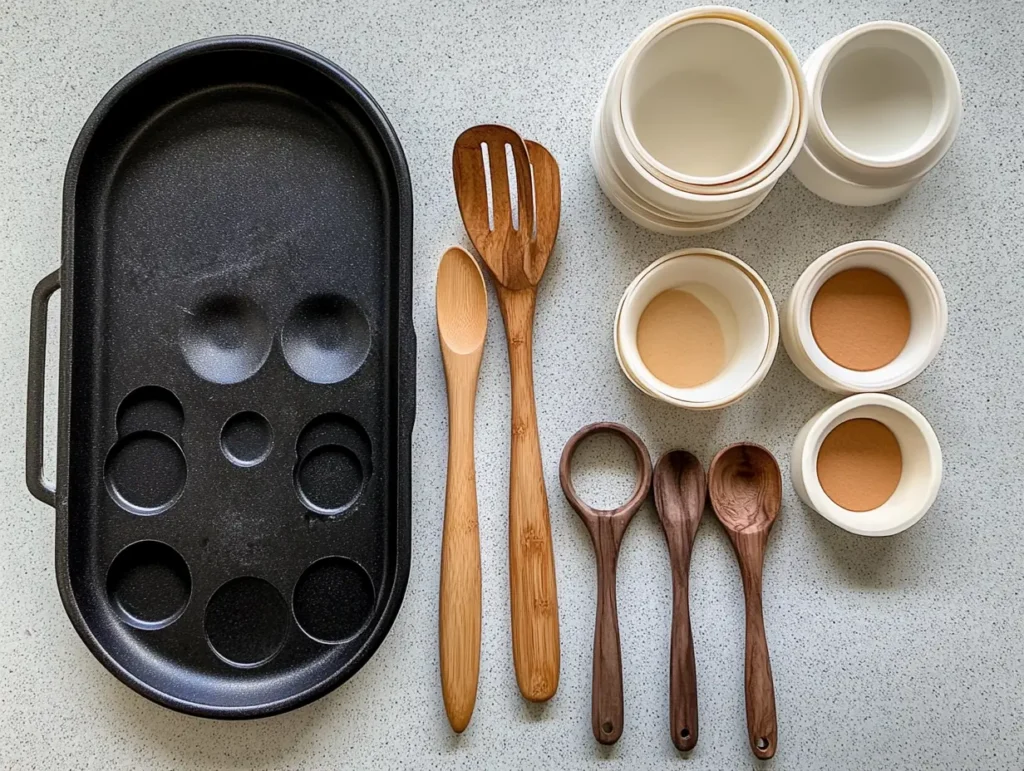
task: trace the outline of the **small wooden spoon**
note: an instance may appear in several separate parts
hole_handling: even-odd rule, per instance
[[[730,538],[738,559],[744,591],[746,614],[745,677],[746,710],[749,741],[754,755],[761,759],[773,758],[777,747],[777,726],[774,688],[762,611],[762,572],[767,540],[781,505],[781,474],[777,461],[768,450],[756,444],[738,443],[721,450],[712,461],[709,472],[709,494],[714,511]]]
[[[563,449],[559,469],[560,481],[565,497],[586,525],[596,553],[598,574],[598,596],[594,642],[592,686],[592,732],[598,743],[613,744],[620,738],[623,728],[624,712],[620,644],[616,600],[616,567],[620,544],[629,523],[648,495],[652,474],[649,453],[638,436],[628,428],[616,423],[595,423],[581,429],[570,438]],[[630,499],[620,507],[610,510],[596,510],[577,497],[571,478],[572,458],[581,442],[589,436],[600,432],[616,434],[626,441],[634,451],[638,475],[636,487]]]
[[[477,384],[487,325],[487,295],[482,272],[474,259],[462,248],[452,247],[444,253],[438,269],[436,295],[438,333],[448,388],[449,438],[446,496],[442,546],[439,615],[440,663],[443,696],[447,714],[454,732],[461,733],[467,726],[474,710],[479,676],[481,628],[481,570],[474,454],[474,413]]]
[[[532,345],[537,285],[543,274],[557,234],[560,214],[560,183],[557,163],[548,151],[537,143],[525,141],[509,127],[483,124],[466,130],[457,138],[453,153],[453,170],[456,193],[464,225],[493,278],[506,329],[511,375],[512,409],[509,514],[510,573],[513,656],[518,686],[523,696],[532,701],[548,701],[556,692],[559,678],[560,654],[557,599],[552,539],[539,440],[533,382]],[[506,157],[506,146],[514,159],[516,190],[511,193]],[[512,194],[517,202],[518,224],[512,219]]]
[[[670,727],[673,744],[681,751],[690,751],[696,746],[698,738],[698,703],[694,648],[690,622],[688,592],[691,551],[706,502],[706,476],[700,461],[691,453],[681,450],[674,450],[662,456],[654,469],[654,493],[657,512],[663,528],[670,555],[673,585],[673,606],[670,663]]]

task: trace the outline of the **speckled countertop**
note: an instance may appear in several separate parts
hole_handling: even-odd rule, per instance
[[[601,195],[586,157],[590,121],[606,72],[631,38],[651,21],[681,6],[664,0],[488,3],[448,0],[349,3],[236,0],[134,2],[7,0],[0,9],[0,491],[5,503],[0,528],[0,768],[659,768],[715,769],[753,766],[744,727],[742,592],[733,555],[718,524],[706,517],[694,553],[692,609],[700,689],[701,743],[689,759],[679,759],[667,735],[670,587],[666,548],[651,505],[642,509],[625,537],[618,574],[627,725],[614,749],[599,748],[590,735],[590,678],[595,570],[586,532],[558,490],[556,467],[562,443],[585,422],[620,419],[640,433],[655,456],[675,446],[693,449],[705,463],[725,443],[750,438],[775,451],[788,478],[789,445],[803,420],[835,398],[802,378],[781,349],[767,380],[749,399],[720,413],[691,415],[652,401],[629,386],[616,367],[609,327],[620,293],[637,271],[668,250],[701,244],[734,252],[761,272],[780,301],[810,260],[846,240],[881,237],[907,246],[931,264],[943,282],[950,306],[949,335],[934,365],[897,393],[927,415],[944,446],[946,478],[937,503],[923,522],[897,537],[873,540],[844,533],[804,507],[786,483],[783,511],[769,546],[765,578],[765,612],[777,692],[780,748],[767,767],[803,769],[1024,769],[1024,474],[1022,255],[1024,196],[1024,21],[1014,0],[852,0],[843,4],[801,0],[753,0],[747,7],[780,28],[801,56],[852,24],[884,17],[916,23],[932,33],[950,53],[964,86],[965,116],[959,139],[935,172],[902,202],[871,209],[846,209],[818,200],[788,175],[753,216],[719,234],[683,240],[647,233],[623,218]],[[350,682],[310,707],[256,723],[220,723],[185,717],[155,706],[117,682],[86,650],[63,613],[53,577],[53,512],[30,498],[22,481],[28,302],[34,283],[58,264],[63,170],[77,131],[97,101],[127,70],[168,47],[199,37],[242,31],[295,41],[332,58],[366,85],[392,120],[409,159],[415,194],[415,319],[419,334],[417,426],[414,435],[412,574],[404,606],[381,650]],[[466,242],[450,181],[450,145],[461,128],[487,121],[505,121],[548,146],[562,165],[563,203],[560,238],[540,291],[536,343],[537,398],[557,562],[563,658],[559,693],[546,707],[525,704],[516,691],[510,655],[506,547],[508,376],[500,320],[494,299],[478,403],[478,469],[484,585],[483,659],[478,703],[470,730],[455,738],[445,720],[437,672],[436,621],[446,419],[432,298],[436,263],[446,245]],[[590,447],[579,485],[599,498],[628,486],[623,456],[613,444]]]

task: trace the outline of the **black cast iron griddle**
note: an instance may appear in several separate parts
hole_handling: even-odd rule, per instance
[[[108,93],[87,122],[71,155],[65,182],[62,267],[40,283],[34,295],[30,353],[27,479],[32,494],[57,508],[56,566],[60,595],[73,624],[90,649],[120,680],[156,702],[187,713],[220,718],[252,718],[295,708],[328,692],[356,672],[377,649],[396,617],[408,578],[410,555],[410,445],[415,393],[415,339],[411,316],[412,195],[408,170],[399,142],[380,108],[360,85],[328,60],[286,42],[231,36],[190,43],[161,54],[129,74]],[[58,454],[55,492],[41,478],[46,302],[58,285],[62,291]]]

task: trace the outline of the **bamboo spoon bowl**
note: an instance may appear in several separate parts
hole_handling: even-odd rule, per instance
[[[468,129],[457,138],[453,153],[453,175],[460,212],[467,231],[493,278],[505,326],[510,363],[512,404],[510,489],[509,496],[509,546],[513,656],[518,686],[523,696],[530,701],[546,701],[556,693],[559,678],[560,654],[557,598],[552,540],[539,440],[533,382],[532,345],[537,285],[543,274],[557,234],[560,214],[560,187],[558,165],[547,150],[535,142],[525,141],[509,127],[482,124]],[[516,181],[511,191],[505,151],[511,152]],[[513,194],[518,217],[513,217]]]
[[[447,715],[454,732],[461,733],[467,726],[474,710],[479,678],[481,633],[481,569],[474,453],[474,414],[477,385],[487,325],[487,295],[482,272],[474,259],[462,248],[454,247],[445,252],[438,268],[436,296],[438,334],[448,391],[449,441],[445,509],[442,544],[439,610],[439,645],[442,692]]]
[[[746,618],[745,665],[745,700],[749,742],[753,754],[761,760],[773,757],[777,747],[777,725],[774,687],[763,618],[762,597],[762,572],[767,540],[781,506],[781,473],[777,462],[769,451],[757,444],[739,443],[725,448],[714,457],[709,469],[708,488],[713,510],[729,537],[738,559],[744,591]]]
[[[670,662],[670,729],[672,741],[679,751],[690,751],[696,746],[698,738],[698,709],[696,667],[689,611],[689,578],[691,551],[706,503],[707,478],[700,462],[691,452],[675,450],[662,455],[655,468],[653,485],[656,509],[664,532],[670,556],[673,587],[673,605]]]
[[[583,521],[590,535],[597,559],[598,591],[593,658],[592,693],[592,732],[598,742],[605,745],[615,744],[623,731],[624,715],[621,656],[616,597],[616,568],[620,544],[630,522],[647,497],[651,485],[652,471],[649,453],[639,437],[627,427],[617,423],[601,422],[583,427],[568,440],[562,452],[559,468],[560,483],[566,499]],[[587,438],[598,433],[612,433],[623,439],[633,450],[637,472],[637,482],[633,493],[627,502],[617,508],[608,510],[595,509],[580,499],[575,490],[571,476],[572,459],[580,444]]]

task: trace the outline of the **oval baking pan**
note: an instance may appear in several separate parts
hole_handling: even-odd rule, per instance
[[[56,508],[56,568],[60,594],[71,622],[96,657],[125,684],[164,706],[205,717],[248,718],[282,712],[320,697],[353,675],[379,647],[397,615],[408,578],[410,558],[410,446],[415,394],[415,339],[411,316],[412,193],[407,166],[394,130],[369,94],[343,70],[314,53],[278,40],[228,36],[183,45],[147,61],[112,88],[87,121],[71,155],[64,187],[62,264],[36,288],[32,306],[27,435],[27,483],[32,494]],[[42,478],[44,360],[47,300],[58,286],[62,291],[56,486]]]

